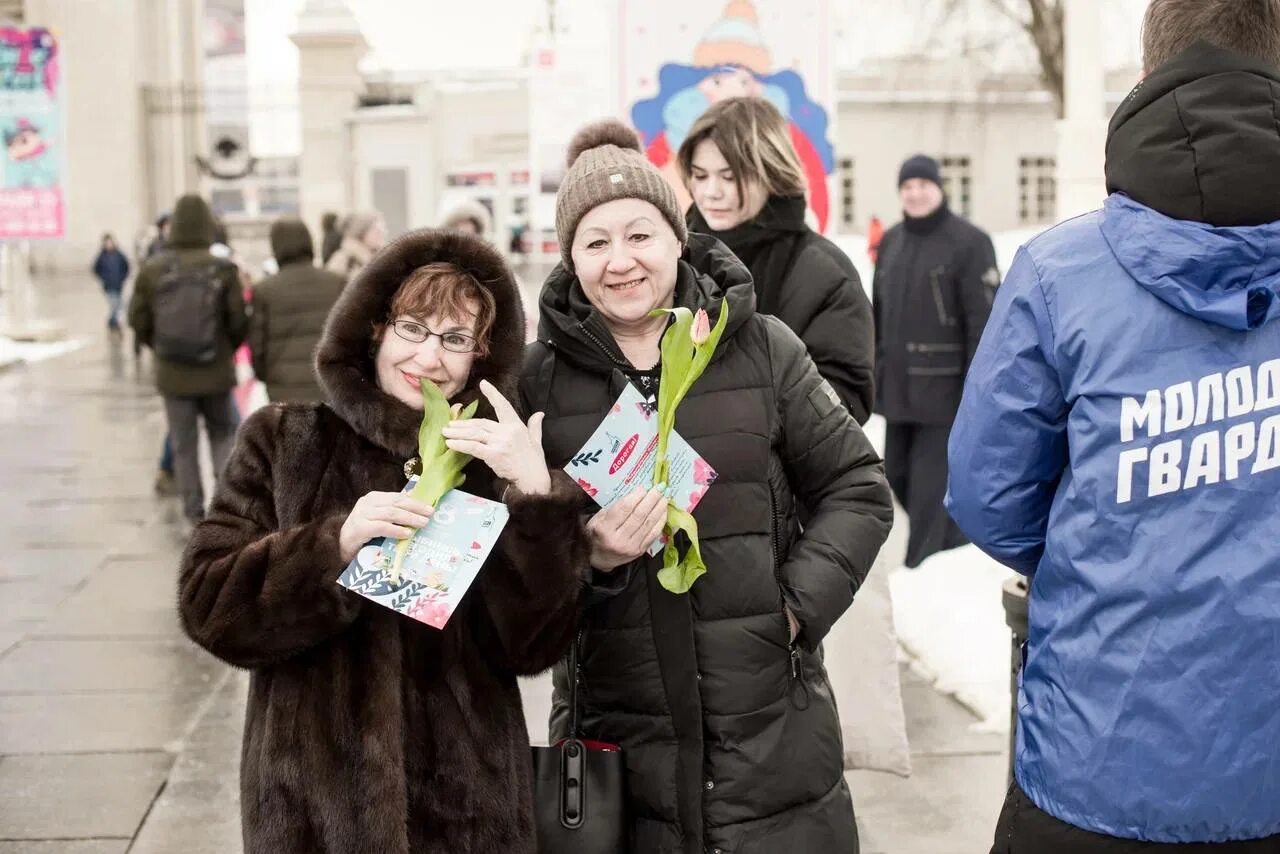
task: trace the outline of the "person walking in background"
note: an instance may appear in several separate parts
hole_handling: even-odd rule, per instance
[[[867,240],[867,254],[869,259],[873,265],[877,263],[880,247],[884,234],[884,229],[883,224],[879,217],[873,214],[869,222]]]
[[[124,286],[130,271],[130,266],[127,258],[117,246],[112,235],[108,233],[103,235],[100,250],[94,261],[93,272],[100,282],[108,303],[108,314],[107,327],[113,333],[120,333],[120,315]]]
[[[182,625],[193,640],[225,662],[251,671],[241,768],[241,818],[245,854],[445,854],[534,854],[530,750],[516,677],[545,670],[568,648],[576,627],[578,595],[587,575],[588,536],[577,508],[582,492],[563,471],[549,472],[539,439],[540,416],[518,418],[499,389],[513,391],[524,351],[521,297],[512,274],[494,248],[473,237],[427,229],[399,237],[349,284],[331,313],[316,361],[327,404],[268,406],[249,417],[205,522],[196,528],[181,563],[178,600]],[[433,510],[400,491],[418,451],[425,379],[456,404],[480,403],[476,418],[449,426],[449,446],[475,457],[465,468],[466,492],[507,504],[509,521],[464,599],[441,630],[372,603],[334,581],[362,547],[375,537],[405,537],[426,523]]]
[[[773,104],[761,98],[733,98],[716,103],[696,120],[676,154],[680,172],[694,202],[687,215],[688,229],[717,237],[749,268],[760,313],[777,316],[800,337],[822,376],[832,384],[842,403],[860,424],[867,422],[874,401],[874,335],[871,308],[855,267],[838,247],[805,224],[805,175],[790,139],[787,122]]]
[[[1280,714],[1280,586],[1277,535],[1280,529],[1280,291],[1280,0],[1153,0],[1142,25],[1145,77],[1113,114],[1106,143],[1107,198],[1101,210],[1064,222],[1021,247],[997,298],[988,332],[975,356],[951,438],[949,509],[963,530],[990,556],[1030,578],[1029,627],[1017,700],[1015,779],[997,825],[991,854],[1124,854],[1159,850],[1259,854],[1280,851]]]
[[[314,369],[314,353],[330,310],[343,290],[345,280],[337,274],[315,267],[311,235],[302,220],[292,217],[277,219],[270,229],[270,242],[279,270],[278,274],[265,279],[254,288],[249,340],[255,376],[266,385],[268,396],[274,402],[319,402],[324,399]]]
[[[156,232],[146,250],[145,260],[150,258],[167,248],[170,239],[171,229],[171,213],[163,212],[157,218],[155,224]]]
[[[669,321],[650,312],[675,306],[728,315],[719,349],[680,407],[680,431],[719,476],[696,511],[707,571],[685,596],[671,595],[658,584],[661,558],[646,554],[666,518],[664,493],[644,488],[590,517],[592,584],[587,594],[581,667],[588,698],[582,720],[585,737],[622,745],[626,758],[632,853],[729,851],[857,852],[859,838],[844,770],[842,735],[823,663],[821,644],[866,577],[891,526],[892,504],[878,455],[795,334],[780,320],[755,312],[756,292],[747,269],[711,236],[689,232],[673,188],[642,152],[634,131],[610,119],[579,130],[570,146],[568,170],[557,194],[555,219],[562,259],[541,290],[539,340],[530,346],[520,387],[527,409],[546,410],[543,436],[550,463],[565,467],[600,424],[629,382],[652,402],[662,378],[660,345]],[[568,707],[566,667],[557,667],[551,742],[567,735]],[[580,510],[595,506],[584,492]]]
[[[322,214],[321,225],[322,230],[321,243],[321,266],[325,266],[341,244],[343,224],[335,212],[329,211]]]
[[[376,252],[384,246],[387,238],[385,222],[378,212],[367,211],[353,214],[347,218],[341,243],[325,265],[326,269],[341,276],[348,281],[365,266]]]
[[[194,521],[204,517],[204,497],[198,455],[199,418],[203,418],[212,453],[215,480],[221,473],[232,447],[239,418],[230,392],[236,383],[232,354],[245,339],[248,323],[238,269],[233,262],[215,257],[209,251],[214,239],[214,219],[208,204],[196,194],[180,197],[173,213],[170,245],[144,264],[136,280],[129,310],[129,321],[140,341],[154,352],[156,386],[163,397],[174,458],[174,470],[185,517]]]
[[[488,209],[478,201],[468,200],[450,210],[443,220],[441,227],[445,229],[459,231],[489,240],[492,236],[492,218]]]
[[[968,542],[943,508],[947,479],[947,439],[960,401],[965,375],[980,341],[1000,278],[991,237],[949,209],[937,161],[920,154],[903,162],[898,181],[904,220],[890,229],[882,239],[873,280],[873,301],[875,317],[877,411],[886,418],[885,465],[888,480],[910,523],[905,565],[914,568],[933,554]]]

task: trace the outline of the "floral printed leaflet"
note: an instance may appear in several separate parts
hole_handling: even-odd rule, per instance
[[[638,488],[651,486],[658,440],[658,419],[654,405],[646,401],[635,386],[629,384],[584,447],[570,461],[565,470],[592,499],[604,509]],[[692,512],[716,477],[716,473],[679,434],[672,431],[668,450],[669,478],[666,495],[680,508]],[[664,546],[661,538],[648,550],[651,555],[657,554]]]
[[[509,517],[506,505],[453,489],[442,498],[428,524],[417,532],[411,540],[401,568],[402,574],[397,582],[390,579],[397,541],[392,538],[380,538],[366,543],[337,580],[339,584],[375,602],[435,628],[442,629],[455,611],[492,550]],[[416,484],[414,477],[404,488],[408,492]]]

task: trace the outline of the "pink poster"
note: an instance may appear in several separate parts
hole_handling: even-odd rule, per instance
[[[64,181],[64,125],[58,42],[52,32],[44,28],[0,27],[0,132],[3,136],[5,155],[0,172],[0,240],[56,238],[65,236]]]

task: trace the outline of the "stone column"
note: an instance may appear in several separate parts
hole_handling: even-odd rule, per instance
[[[1064,0],[1064,118],[1058,122],[1057,179],[1057,217],[1062,220],[1099,208],[1105,198],[1104,160],[1107,125],[1103,44],[1102,0]]]
[[[115,0],[109,3],[25,0],[25,24],[50,27],[60,40],[66,114],[65,143],[67,230],[66,240],[33,242],[32,255],[36,267],[83,271],[98,248],[100,234],[109,230],[131,255],[135,238],[160,210],[170,208],[178,193],[199,189],[193,157],[203,139],[202,116],[194,110],[149,111],[144,104],[143,87],[158,87],[168,92],[183,84],[190,90],[189,104],[198,96],[201,56],[200,27],[202,0]]]
[[[352,204],[352,155],[347,124],[365,85],[357,65],[367,49],[367,44],[352,13],[342,0],[309,0],[298,18],[298,31],[290,37],[299,49],[299,109],[301,129],[300,184],[301,215],[311,230],[319,248],[322,213],[330,210],[341,215],[350,212]]]

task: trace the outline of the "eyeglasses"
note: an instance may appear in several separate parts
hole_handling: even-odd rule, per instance
[[[422,343],[434,336],[439,338],[444,349],[454,353],[465,354],[474,352],[477,348],[478,343],[475,337],[464,333],[453,331],[442,333],[437,333],[430,330],[424,325],[416,321],[401,319],[392,322],[392,326],[396,334],[404,340],[413,343]]]

